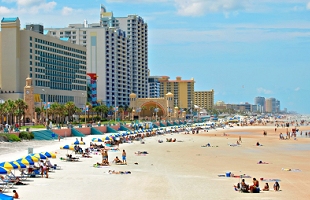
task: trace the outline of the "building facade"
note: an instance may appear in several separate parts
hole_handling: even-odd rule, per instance
[[[100,18],[99,23],[88,24],[86,20],[80,24],[71,24],[66,28],[51,28],[45,29],[49,32],[47,34],[55,37],[67,39],[72,43],[81,45],[87,47],[87,72],[97,74],[97,101],[110,105],[129,105],[129,95],[133,92],[140,98],[146,98],[148,95],[148,83],[147,85],[149,71],[148,66],[148,39],[147,25],[142,18],[136,15],[130,15],[127,17],[121,17],[117,18],[113,16],[113,12],[107,12],[102,4],[100,10]]]
[[[276,111],[276,101],[278,101],[274,98],[266,98],[266,112],[271,113],[275,113]]]
[[[193,78],[190,80],[184,80],[183,81],[181,77],[176,77],[176,80],[169,80],[170,77],[166,76],[162,76],[159,80],[160,84],[160,97],[164,97],[164,95],[170,92],[174,94],[174,98],[175,102],[174,101],[174,105],[181,109],[187,108],[185,109],[190,109],[194,107],[194,88],[195,82]]]
[[[196,91],[194,92],[195,96],[195,105],[196,105],[201,108],[207,109],[208,110],[213,109],[214,101],[214,91],[213,89],[209,91]]]
[[[148,79],[148,86],[149,98],[159,98],[160,96],[160,84],[159,79],[161,79],[161,76],[149,76]]]
[[[255,97],[254,102],[255,105],[260,105],[261,107],[261,112],[265,112],[265,97]]]
[[[5,100],[23,98],[24,96],[24,88],[25,84],[24,80],[28,77],[32,78],[33,89],[33,93],[39,95],[37,99],[37,103],[42,102],[54,102],[65,103],[72,100],[79,108],[86,104],[86,98],[82,95],[86,93],[86,48],[82,46],[77,45],[51,37],[45,35],[41,32],[43,25],[30,25],[24,30],[20,30],[20,22],[19,18],[3,18],[1,21],[0,44],[0,79],[1,89],[0,98]]]

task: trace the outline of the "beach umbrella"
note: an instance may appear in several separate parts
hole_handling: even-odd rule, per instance
[[[41,159],[37,157],[32,155],[27,155],[29,156],[25,156],[24,158],[32,160],[33,162],[37,162]]]
[[[92,142],[103,142],[103,140],[99,138],[94,138],[93,137]]]
[[[61,149],[74,150],[74,146],[69,145],[66,145],[61,147],[59,148]]]
[[[10,170],[14,169],[18,169],[19,168],[18,165],[8,162],[2,162],[1,164],[0,162],[0,166],[6,169]]]
[[[10,170],[3,167],[0,167],[0,174],[9,174],[11,171]]]
[[[3,200],[13,200],[13,197],[5,194],[0,193],[0,199]]]
[[[22,163],[23,162],[16,161],[12,161],[9,163],[14,163],[14,164],[19,166],[19,168],[23,169],[27,168],[27,165]]]
[[[85,145],[85,142],[79,141],[77,140],[73,143],[71,144],[78,145]]]
[[[41,153],[49,158],[56,158],[56,154],[52,152],[43,152]]]
[[[23,158],[16,160],[16,161],[26,165],[34,165],[34,161],[30,159],[24,158]]]
[[[123,133],[122,136],[124,137],[128,135],[127,133]]]
[[[107,136],[103,139],[106,140],[110,140],[112,139],[108,136]]]
[[[41,159],[39,160],[43,159],[47,159],[48,157],[41,153],[36,153],[34,154],[29,154],[32,156],[36,156],[34,157]]]

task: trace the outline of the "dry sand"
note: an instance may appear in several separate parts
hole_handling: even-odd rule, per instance
[[[310,161],[310,137],[302,137],[298,135],[297,140],[279,140],[278,134],[287,132],[285,128],[278,128],[276,134],[273,126],[238,127],[213,130],[196,134],[168,134],[145,139],[145,145],[138,142],[131,144],[121,144],[120,149],[126,149],[128,165],[120,166],[113,164],[108,167],[94,168],[93,164],[101,160],[101,155],[92,155],[94,158],[80,158],[81,162],[70,162],[62,161],[58,158],[67,154],[67,150],[59,150],[60,145],[71,144],[76,138],[66,138],[60,142],[56,141],[43,142],[44,147],[35,146],[34,152],[49,151],[56,151],[58,157],[50,161],[61,166],[63,170],[57,170],[49,174],[49,178],[31,178],[23,182],[30,184],[25,186],[14,186],[20,195],[20,199],[28,200],[57,199],[94,199],[98,200],[107,198],[111,199],[294,199],[309,199],[310,195],[309,189],[310,179],[309,165]],[[224,174],[231,171],[234,175],[245,174],[258,178],[275,178],[280,179],[281,192],[270,191],[257,194],[247,194],[234,191],[233,185],[238,183],[239,179],[235,178],[218,177],[218,174]],[[27,147],[34,144],[30,142],[21,144],[18,152],[15,147],[14,153],[9,153],[0,150],[0,161],[9,161],[17,159],[27,154]],[[107,174],[107,170],[114,170],[131,171],[131,174],[125,175]],[[240,135],[242,139],[242,145],[238,147],[230,147],[228,143],[235,143]],[[109,152],[109,160],[112,161],[115,156],[121,157],[121,152]],[[150,154],[144,156],[138,156],[133,153],[137,151],[146,151]],[[282,168],[300,169],[301,172],[283,171]],[[170,143],[166,142],[166,138],[176,138],[178,142]],[[84,140],[88,144],[94,136],[87,136]],[[260,160],[271,163],[269,164],[256,164]],[[310,127],[300,127],[300,130],[309,131]],[[208,143],[216,147],[200,147]],[[247,178],[246,182],[251,184],[253,179]],[[264,138],[263,130],[267,131],[268,135]],[[157,139],[163,139],[164,143],[158,143]],[[256,142],[260,142],[263,146],[255,146]],[[5,194],[12,195],[12,189]],[[261,189],[265,183],[260,181]],[[271,189],[274,182],[269,182]],[[229,136],[223,136],[224,131]]]

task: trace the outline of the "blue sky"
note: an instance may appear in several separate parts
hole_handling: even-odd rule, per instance
[[[115,17],[127,16],[129,14],[137,14],[144,18],[149,26],[149,66],[152,75],[168,75],[172,79],[179,75],[184,79],[196,78],[195,91],[215,89],[215,101],[222,100],[227,103],[254,102],[254,96],[275,97],[281,101],[281,109],[285,108],[302,113],[310,113],[310,106],[306,103],[310,101],[310,0],[167,0],[89,0],[85,1],[77,0],[56,1],[44,0],[0,0],[0,17],[19,17],[23,27],[28,23],[42,23],[46,27],[65,27],[70,23],[82,23],[85,18],[89,23],[98,22],[100,3],[104,4],[108,11],[113,11]]]

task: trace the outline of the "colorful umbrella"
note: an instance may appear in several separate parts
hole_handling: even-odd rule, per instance
[[[93,138],[92,141],[95,142],[103,142],[103,140],[99,138]]]
[[[24,158],[28,159],[29,161],[29,159],[33,161],[34,162],[38,162],[39,160],[39,158],[35,156],[29,155],[24,157]]]
[[[26,165],[34,165],[34,161],[30,159],[24,158],[23,158],[16,160],[16,161]]]
[[[2,162],[1,164],[0,162],[0,166],[6,169],[10,170],[14,169],[18,169],[18,165],[8,162]]]
[[[43,152],[41,153],[49,158],[56,158],[56,154],[52,152],[47,152],[43,153]]]
[[[22,163],[23,162],[16,161],[12,161],[9,163],[14,163],[14,164],[19,166],[19,168],[23,169],[27,168],[27,165]]]
[[[10,170],[3,167],[0,167],[0,174],[9,174],[10,172]]]
[[[79,141],[77,140],[73,143],[71,144],[78,145],[85,145],[85,142]]]
[[[74,150],[74,146],[66,145],[61,147],[59,148],[61,149]]]
[[[37,153],[35,154],[31,154],[31,156],[34,156],[40,159],[40,160],[43,159],[47,159],[47,155],[46,157],[45,155],[41,153]]]
[[[106,140],[110,140],[112,139],[108,136],[107,136],[103,139]]]

